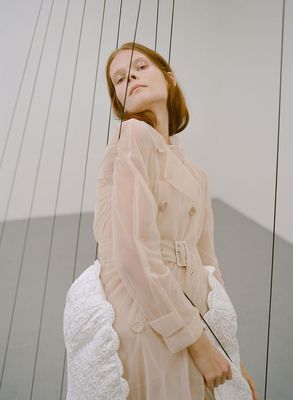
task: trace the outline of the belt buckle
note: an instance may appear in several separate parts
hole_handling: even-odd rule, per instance
[[[179,266],[187,266],[187,245],[186,241],[175,241],[175,249],[177,264]]]

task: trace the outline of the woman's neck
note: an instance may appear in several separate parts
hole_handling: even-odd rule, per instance
[[[167,144],[171,144],[169,136],[169,119],[167,107],[166,106],[164,107],[158,108],[154,110],[156,116],[157,122],[157,126],[156,124],[155,128],[163,137]]]

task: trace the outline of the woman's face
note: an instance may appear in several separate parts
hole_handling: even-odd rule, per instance
[[[127,87],[127,90],[125,106],[125,111],[134,113],[144,111],[148,109],[155,111],[157,106],[166,106],[166,102],[168,94],[167,86],[167,82],[161,70],[142,53],[136,50],[133,51],[132,63],[129,76],[129,82],[127,86],[127,79],[132,51],[131,49],[128,50],[121,50],[114,58],[110,66],[110,76],[115,88],[116,95],[122,106],[124,102],[125,92]]]

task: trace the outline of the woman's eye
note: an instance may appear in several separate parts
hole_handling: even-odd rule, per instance
[[[120,77],[116,82],[117,84],[121,83],[124,78],[122,77]]]
[[[138,70],[142,68],[145,68],[147,66],[145,65],[140,65],[139,67],[138,65]]]

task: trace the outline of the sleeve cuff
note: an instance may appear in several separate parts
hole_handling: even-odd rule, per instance
[[[201,335],[203,331],[203,325],[198,312],[195,308],[195,316],[191,322],[190,325],[186,325],[182,319],[177,313],[173,311],[153,321],[149,322],[149,325],[158,333],[162,336],[171,353],[175,353],[180,351],[184,349],[194,343]]]

